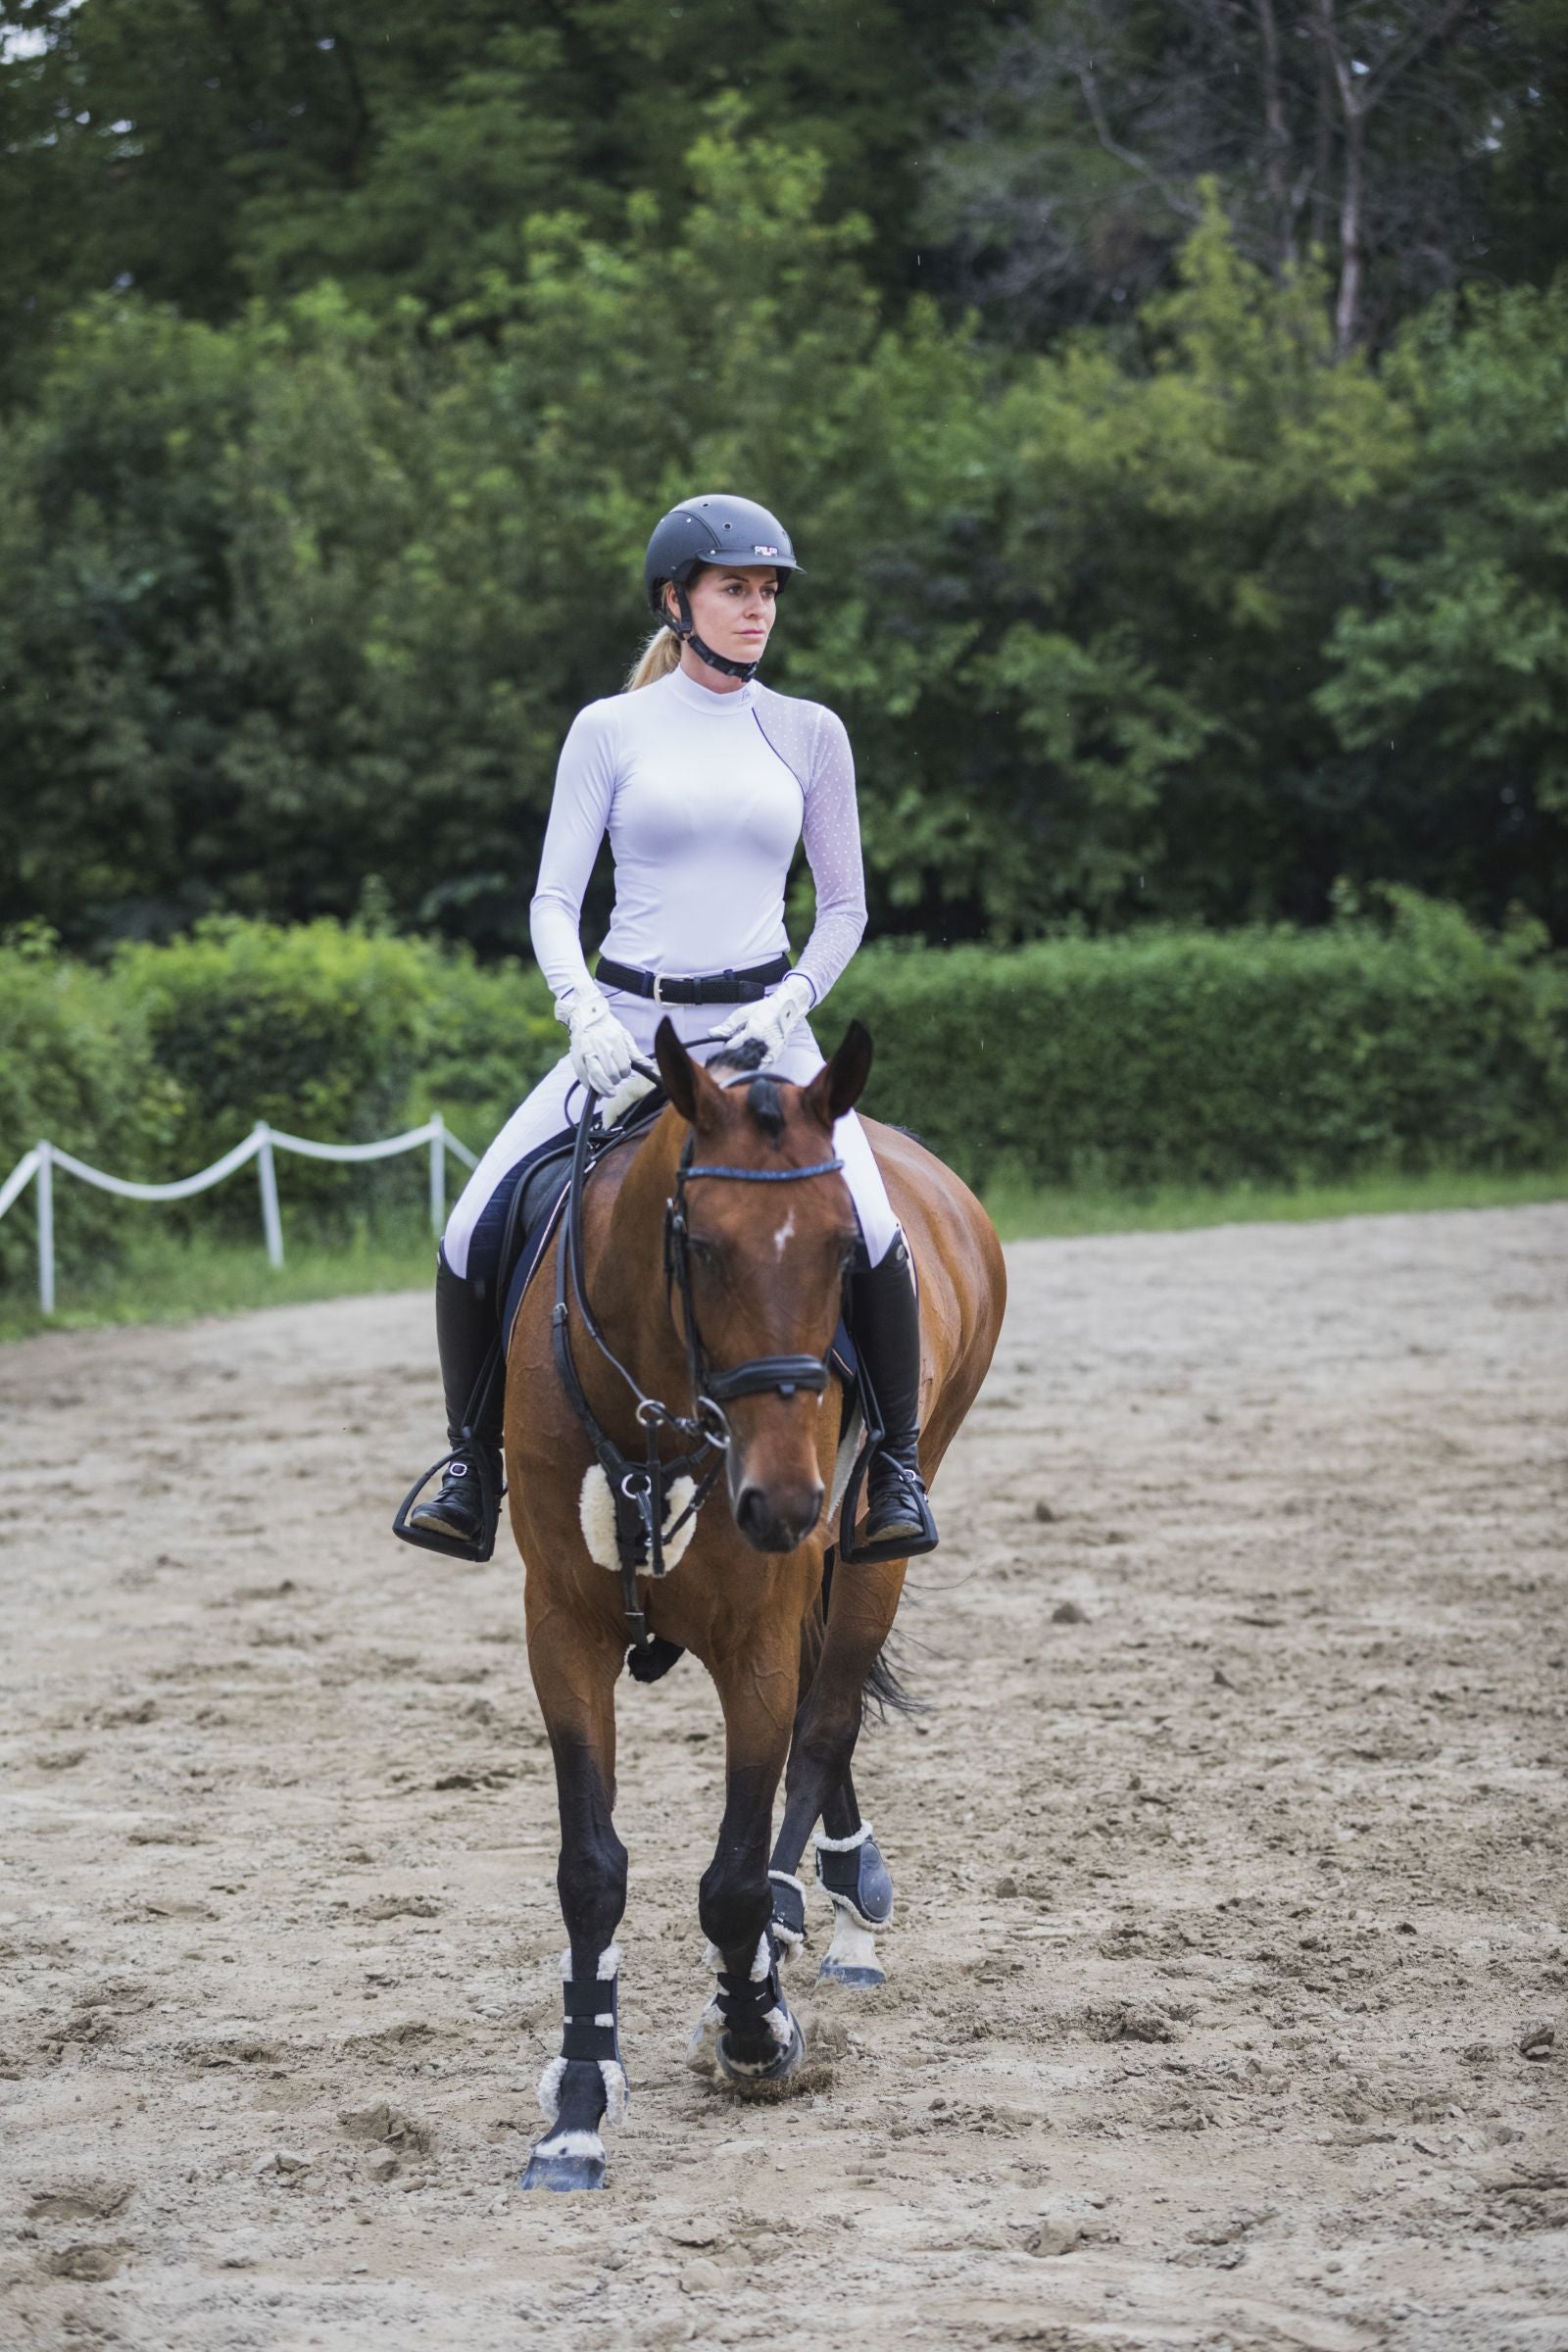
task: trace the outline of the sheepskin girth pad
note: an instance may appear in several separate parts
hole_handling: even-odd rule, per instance
[[[585,1473],[579,1500],[579,1521],[590,1559],[612,1574],[621,1573],[616,1542],[614,1502],[608,1477],[596,1462]],[[695,1481],[687,1475],[672,1480],[666,1490],[663,1540],[665,1573],[677,1565],[696,1532],[698,1522],[696,1514],[674,1533],[670,1532],[696,1494]]]

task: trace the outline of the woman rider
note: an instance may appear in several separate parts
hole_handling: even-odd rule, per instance
[[[712,1037],[702,1056],[759,1043],[763,1065],[799,1085],[824,1060],[806,1018],[844,969],[864,931],[865,909],[852,755],[843,722],[824,707],[783,696],[755,681],[782,589],[800,565],[781,522],[746,498],[708,495],[680,504],[660,521],[646,549],[645,583],[659,626],[621,693],[587,706],[572,723],[562,753],[531,915],[531,941],[569,1035],[569,1053],[538,1083],[487,1151],[452,1211],[438,1255],[436,1319],[452,1456],[439,1493],[408,1513],[407,1533],[482,1559],[491,1554],[501,1482],[501,1384],[477,1428],[467,1421],[495,1330],[501,1239],[517,1163],[571,1123],[566,1101],[575,1081],[607,1097],[627,1080],[666,1014],[686,1042]],[[835,1123],[834,1141],[859,1220],[864,1261],[850,1277],[850,1322],[886,1431],[868,1471],[865,1541],[906,1540],[910,1554],[931,1549],[937,1539],[918,1467],[919,1331],[912,1263],[863,1129],[853,1110]],[[583,895],[607,829],[614,856],[615,905],[594,980],[578,938]],[[801,959],[791,967],[783,914],[787,873],[802,833],[816,891],[816,919]]]

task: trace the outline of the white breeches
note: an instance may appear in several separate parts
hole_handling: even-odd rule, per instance
[[[443,1236],[447,1262],[460,1277],[467,1272],[468,1246],[479,1217],[503,1178],[533,1149],[567,1128],[582,1109],[582,1093],[565,1055],[534,1087],[485,1152],[451,1213]],[[853,1109],[834,1123],[834,1151],[841,1157],[870,1263],[879,1264],[898,1232],[898,1223],[863,1127]],[[662,1017],[670,1016],[683,1043],[703,1038],[736,1007],[726,1005],[663,1006],[610,989],[606,999],[645,1054],[652,1058],[654,1037]],[[797,1084],[805,1084],[825,1060],[807,1021],[797,1025],[771,1072]],[[705,1062],[723,1048],[716,1044],[693,1049]]]

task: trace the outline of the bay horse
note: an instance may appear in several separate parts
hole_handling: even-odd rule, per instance
[[[615,1690],[632,1624],[657,1661],[691,1649],[716,1684],[726,1731],[726,1795],[715,1851],[700,1883],[698,1911],[718,1984],[705,2023],[718,2073],[742,2091],[778,2087],[803,2064],[804,2038],[779,1983],[774,1894],[788,1891],[812,1825],[825,1816],[836,1858],[861,1837],[849,1776],[865,1689],[894,1624],[906,1562],[838,1563],[823,1609],[824,1560],[835,1537],[825,1508],[841,1438],[842,1389],[826,1370],[859,1229],[832,1147],[833,1122],[857,1102],[871,1065],[871,1038],[857,1021],[824,1066],[804,1086],[695,1059],[665,1019],[654,1048],[668,1102],[640,1138],[606,1153],[579,1195],[574,1264],[569,1216],[517,1311],[507,1360],[505,1448],[513,1526],[524,1565],[527,1654],[556,1767],[562,1837],[558,1883],[566,1936],[564,2045],[539,2084],[548,2129],[531,2152],[524,2187],[600,2188],[606,2168],[600,2124],[620,2121],[626,2100],[617,2026],[618,1928],[626,1897],[627,1853],[615,1832]],[[959,1180],[913,1138],[869,1120],[866,1126],[917,1267],[923,1344],[921,1470],[929,1483],[978,1391],[1000,1332],[1006,1283],[1000,1246],[986,1213]],[[604,1464],[639,1463],[675,1429],[711,1456],[706,1477],[672,1487],[647,1531],[658,1577],[632,1573]],[[769,1854],[774,1798],[788,1763],[780,1837]],[[648,1499],[630,1471],[620,1510]],[[721,1474],[727,1492],[693,1511]]]

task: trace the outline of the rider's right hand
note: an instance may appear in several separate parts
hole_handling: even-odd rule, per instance
[[[627,1029],[612,1012],[603,995],[595,989],[581,990],[571,1003],[567,1018],[570,1059],[578,1081],[601,1097],[612,1094],[631,1073],[637,1045]]]

